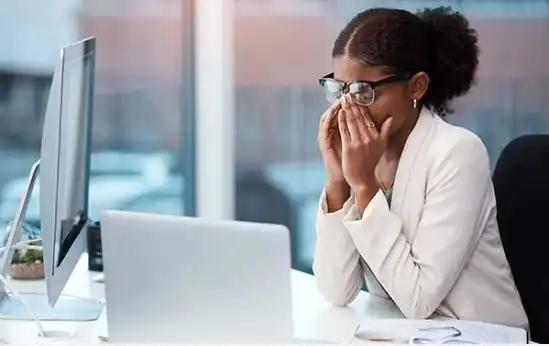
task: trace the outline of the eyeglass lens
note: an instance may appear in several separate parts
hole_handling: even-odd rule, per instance
[[[373,103],[375,97],[375,93],[373,88],[367,83],[363,82],[352,82],[347,85],[348,91],[353,97],[356,101],[362,104],[368,105]],[[344,87],[340,82],[329,80],[325,80],[324,87],[328,101],[332,103],[336,102],[343,95],[344,91]]]

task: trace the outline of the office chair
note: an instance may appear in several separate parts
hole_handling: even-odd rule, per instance
[[[530,328],[530,336],[533,341],[540,343],[549,343],[549,135],[525,135],[510,142],[501,153],[494,170],[493,177],[498,213],[498,223],[503,247],[529,320]]]

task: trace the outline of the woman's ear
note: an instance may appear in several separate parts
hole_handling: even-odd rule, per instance
[[[413,100],[421,100],[425,95],[428,89],[430,80],[428,75],[424,72],[419,72],[412,76],[412,77],[409,81],[410,98]]]

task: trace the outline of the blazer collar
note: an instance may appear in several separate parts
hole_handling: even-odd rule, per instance
[[[394,182],[391,209],[397,211],[401,210],[411,176],[412,169],[420,157],[425,156],[422,149],[427,139],[434,129],[436,115],[425,107],[423,107],[417,120],[416,124],[409,135],[400,158]]]

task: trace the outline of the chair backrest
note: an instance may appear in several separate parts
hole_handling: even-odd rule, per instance
[[[515,139],[506,146],[500,155],[493,173],[493,180],[497,202],[498,216],[498,222],[503,246],[525,309],[529,319],[531,336],[532,340],[541,343],[549,343],[549,135],[527,135]]]

